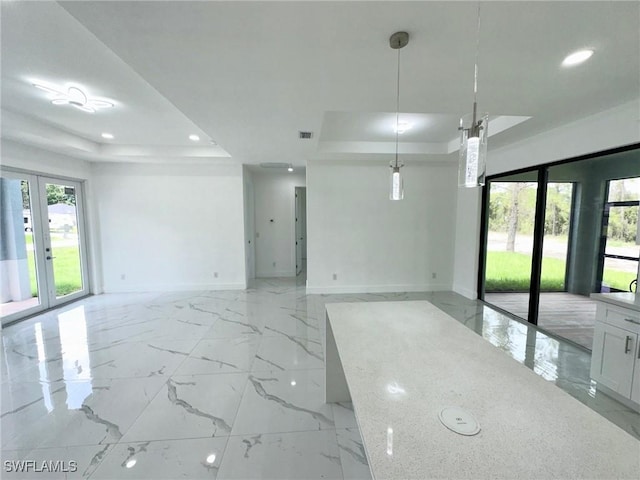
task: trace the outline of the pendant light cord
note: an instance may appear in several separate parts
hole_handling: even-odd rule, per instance
[[[399,109],[400,87],[400,52],[401,48],[396,49],[398,53],[397,64],[397,85],[396,108],[396,128],[395,163],[395,167],[398,168],[398,154],[399,132]]]
[[[482,3],[478,2],[477,15],[477,24],[476,45],[474,75],[474,106],[477,101],[477,96],[478,72],[479,53],[480,39],[480,7]],[[474,116],[474,123],[475,121],[475,114]],[[475,105],[474,108],[475,111]]]
[[[474,96],[472,117],[471,132],[472,133],[476,132],[477,126],[477,98],[478,70],[479,53],[480,37],[480,7],[481,3],[478,0],[477,19],[476,49],[475,57],[474,72]]]

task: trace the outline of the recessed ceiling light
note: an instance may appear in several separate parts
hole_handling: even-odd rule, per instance
[[[65,87],[60,87],[42,82],[33,82],[33,86],[52,95],[50,98],[52,104],[57,105],[70,105],[80,110],[90,113],[94,113],[98,110],[101,109],[114,107],[114,103],[105,99],[92,98],[77,86],[72,85]]]
[[[196,142],[200,140],[200,138],[199,136],[195,134],[191,134],[190,136],[189,134],[189,139]]]
[[[102,138],[107,139],[114,139],[114,135],[110,133],[105,132],[101,134]]]
[[[213,453],[208,456],[207,455],[206,461],[208,464],[212,464],[215,462],[216,458],[216,454],[214,453]]]
[[[293,172],[294,170],[292,166],[291,165],[287,168],[288,172]]]
[[[563,60],[562,65],[566,67],[576,65],[581,63],[585,61],[590,58],[593,54],[595,50],[589,49],[585,49],[574,52],[569,55]]]

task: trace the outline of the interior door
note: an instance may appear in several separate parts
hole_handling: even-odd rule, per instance
[[[307,232],[306,203],[306,187],[302,187],[299,191],[301,195],[301,203],[300,201],[301,209],[300,213],[301,223],[301,237],[299,237],[301,241],[302,247],[302,259],[304,264],[307,258],[307,245],[306,240]]]
[[[86,265],[86,247],[84,238],[82,186],[79,182],[43,177],[39,177],[39,184],[44,250],[44,264],[46,272],[48,296],[50,307],[88,294],[88,275]]]
[[[299,187],[295,187],[295,234],[296,276],[302,272],[303,263],[302,258],[302,253],[303,247],[302,242],[303,238],[302,229],[302,196]]]

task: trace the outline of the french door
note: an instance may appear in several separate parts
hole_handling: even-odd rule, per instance
[[[0,178],[0,190],[2,215],[0,237],[0,278],[2,286],[0,292],[0,316],[4,324],[75,299],[87,295],[89,291],[84,221],[82,184],[76,181],[7,171],[2,171]]]

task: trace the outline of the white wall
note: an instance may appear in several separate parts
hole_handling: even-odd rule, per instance
[[[24,145],[10,140],[2,139],[1,145],[2,153],[2,167],[6,167],[28,171],[32,173],[66,177],[79,180],[85,180],[89,178],[90,174],[90,163],[84,160],[79,159],[55,153],[30,146]]]
[[[245,275],[242,166],[237,165],[222,165],[216,166],[109,164],[96,164],[91,172],[101,237],[104,291],[115,292],[216,289],[241,289],[246,287]]]
[[[489,151],[487,161],[487,173],[491,175],[565,159],[640,142],[640,102],[633,101],[588,117],[494,151]],[[477,298],[478,257],[479,253],[480,195],[478,190],[459,189],[456,214],[455,245],[455,256],[456,260],[453,287],[455,291],[469,298]]]
[[[480,233],[481,195],[481,188],[460,188],[457,193],[456,214],[455,256],[454,260],[453,285],[452,289],[468,298],[473,299],[477,298],[477,274],[479,263],[479,242],[472,239],[479,239]]]
[[[405,177],[405,200],[397,202],[389,201],[389,166],[385,163],[364,163],[329,161],[311,161],[307,167],[307,179],[308,293],[451,290],[453,274],[453,243],[457,181],[457,172],[455,163],[410,164],[402,170]],[[337,274],[337,280],[333,280],[333,273]]]
[[[282,277],[295,276],[295,186],[306,186],[305,174],[285,172],[277,172],[255,173],[253,177],[255,196],[255,223],[256,239],[255,243],[256,265],[256,277]]]
[[[640,100],[636,100],[562,126],[500,149],[489,152],[487,163],[487,174],[491,175],[527,167],[534,166],[635,143],[640,142]]]

